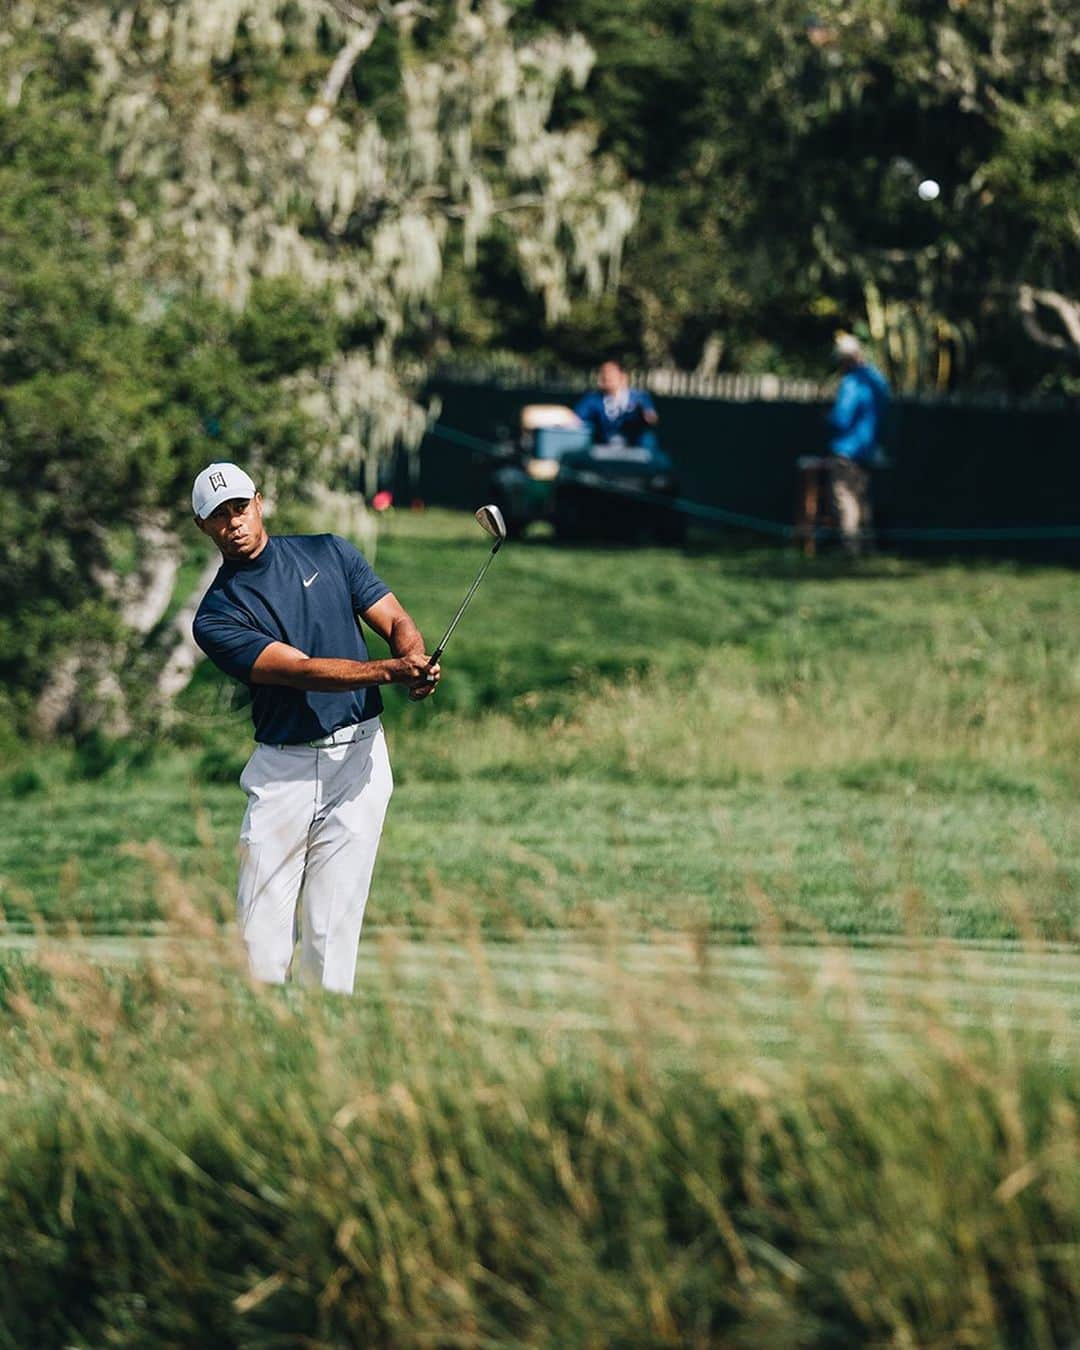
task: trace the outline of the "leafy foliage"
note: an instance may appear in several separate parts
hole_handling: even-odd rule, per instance
[[[1080,28],[1075,9],[1053,0],[1024,0],[1006,6],[982,0],[897,5],[884,0],[783,0],[769,5],[720,0],[535,0],[528,10],[540,20],[582,29],[598,56],[584,92],[566,89],[556,114],[596,118],[601,142],[645,188],[638,227],[628,244],[619,299],[619,341],[635,359],[751,371],[822,373],[836,327],[854,327],[875,342],[896,383],[909,388],[979,383],[1023,389],[1062,386],[1075,366],[1071,354],[1056,355],[1023,342],[1015,310],[1018,287],[1025,282],[1076,296],[1080,291],[1080,193],[1076,181],[1078,117],[1069,93],[1080,74]],[[584,331],[612,346],[602,306],[583,300],[554,333],[543,333],[533,314],[532,345],[538,352],[576,360]],[[914,190],[923,177],[941,182],[940,199],[924,203]]]
[[[287,395],[281,377],[330,351],[336,329],[325,321],[326,304],[284,281],[256,287],[246,310],[238,315],[219,302],[183,293],[158,297],[156,318],[139,312],[140,295],[119,263],[128,228],[117,209],[110,168],[81,100],[57,87],[33,90],[18,109],[0,109],[0,500],[8,537],[0,558],[0,677],[8,699],[25,713],[32,698],[48,681],[60,654],[98,643],[119,644],[124,632],[106,581],[123,568],[122,543],[149,513],[180,523],[191,478],[208,459],[236,457],[287,476],[301,465],[312,428]]]
[[[335,483],[373,475],[384,452],[419,437],[427,417],[395,367],[428,314],[448,242],[464,274],[472,268],[480,240],[504,214],[513,218],[513,269],[555,315],[575,285],[602,290],[634,213],[612,165],[597,158],[588,128],[551,129],[547,114],[561,78],[581,86],[593,58],[581,38],[540,32],[520,43],[499,0],[417,14],[408,0],[379,10],[325,1],[302,7],[273,0],[180,0],[170,7],[38,0],[7,9],[10,26],[0,47],[0,78],[9,91],[0,119],[0,499],[14,539],[0,560],[0,683],[21,722],[36,705],[44,729],[95,721],[109,685],[113,704],[132,710],[131,690],[154,687],[157,629],[183,556],[184,504],[192,475],[211,458],[241,459],[269,492],[288,490],[301,475]]]

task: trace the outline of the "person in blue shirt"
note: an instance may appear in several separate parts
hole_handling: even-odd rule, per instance
[[[339,992],[352,992],[364,909],[393,779],[380,721],[382,684],[397,683],[426,698],[438,687],[439,667],[429,670],[422,636],[410,616],[356,548],[334,534],[270,536],[264,527],[262,499],[249,475],[233,463],[214,463],[197,475],[191,496],[196,525],[222,553],[222,565],[199,606],[192,627],[196,643],[222,671],[250,688],[256,746],[239,779],[249,801],[241,830],[237,917],[255,979],[283,983],[292,965],[302,899],[300,978]],[[364,641],[360,618],[389,644],[391,657],[371,660]]]
[[[575,405],[574,412],[581,421],[591,429],[594,443],[601,444],[618,443],[655,446],[656,442],[653,430],[660,419],[648,392],[631,387],[625,370],[619,360],[607,359],[599,367],[596,389],[587,394]]]
[[[843,373],[829,417],[829,479],[833,504],[843,545],[849,554],[856,556],[871,542],[872,512],[870,493],[870,470],[880,455],[884,420],[890,401],[889,386],[883,375],[865,359],[859,339],[843,332],[837,337],[835,352]]]

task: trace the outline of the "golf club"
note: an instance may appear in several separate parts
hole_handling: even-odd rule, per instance
[[[476,520],[485,531],[496,539],[489,555],[467,592],[461,604],[431,656],[429,662],[429,669],[438,663],[453,632],[481,582],[496,554],[507,537],[506,525],[499,507],[493,504],[488,504],[477,509],[475,513]],[[415,699],[417,695],[415,690],[410,692],[410,698]]]

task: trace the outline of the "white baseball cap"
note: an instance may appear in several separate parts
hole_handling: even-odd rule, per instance
[[[201,520],[205,519],[223,502],[238,499],[251,499],[257,490],[251,477],[242,469],[230,462],[218,462],[211,464],[199,473],[194,482],[192,490],[192,506],[195,516]]]

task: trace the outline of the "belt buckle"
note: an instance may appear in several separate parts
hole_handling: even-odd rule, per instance
[[[377,719],[372,718],[360,723],[353,724],[340,728],[324,737],[305,743],[310,748],[327,748],[338,745],[351,744],[366,738],[374,733],[378,724]]]
[[[345,727],[339,728],[325,736],[307,743],[309,748],[330,748],[342,744],[348,744],[354,739],[357,728],[356,724]],[[342,733],[353,733],[347,736],[342,736]]]

